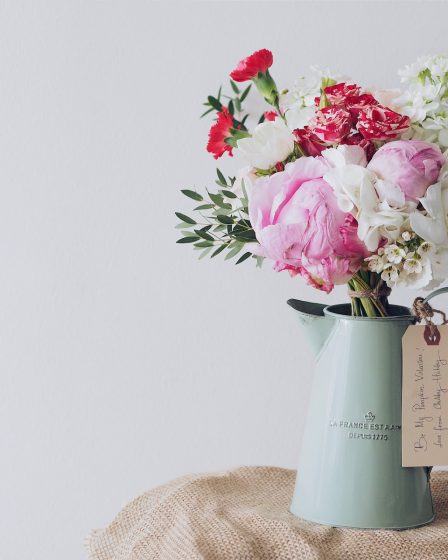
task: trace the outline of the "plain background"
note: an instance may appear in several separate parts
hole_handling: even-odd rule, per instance
[[[219,470],[242,464],[295,466],[312,373],[312,357],[285,301],[289,297],[333,303],[347,298],[343,286],[328,297],[266,266],[260,271],[249,261],[238,267],[219,259],[198,261],[192,249],[176,245],[174,209],[188,211],[190,204],[177,189],[214,185],[215,161],[204,151],[210,120],[198,118],[206,95],[215,92],[239,59],[260,48],[269,47],[275,54],[274,76],[282,88],[315,64],[347,73],[364,85],[398,86],[396,70],[423,53],[440,54],[446,47],[447,3],[432,2],[295,2],[164,3],[60,0],[23,3],[19,1],[0,2],[0,266],[1,452],[0,475],[0,556],[6,560],[77,560],[84,557],[83,540],[92,528],[105,526],[126,502],[150,487],[190,472]],[[409,304],[417,294],[397,291],[392,301]],[[238,162],[228,159],[221,168],[231,174]]]

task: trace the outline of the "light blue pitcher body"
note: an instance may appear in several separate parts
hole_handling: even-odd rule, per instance
[[[434,516],[429,480],[430,469],[423,467],[401,467],[401,415],[402,337],[407,327],[415,321],[406,307],[390,306],[392,316],[385,318],[362,318],[350,316],[350,305],[325,306],[289,299],[288,304],[296,310],[300,324],[305,328],[316,355],[316,365],[312,390],[299,460],[296,484],[291,506],[292,513],[305,520],[335,526],[377,529],[405,529],[430,523]]]

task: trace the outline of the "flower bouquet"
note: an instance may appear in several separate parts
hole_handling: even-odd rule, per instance
[[[184,194],[197,202],[195,219],[177,211],[183,236],[177,243],[190,243],[205,256],[213,257],[224,251],[228,260],[242,252],[236,264],[252,257],[260,267],[263,258],[271,259],[275,271],[288,271],[291,276],[302,276],[311,286],[329,293],[336,284],[348,283],[353,316],[388,317],[388,296],[394,286],[404,286],[417,289],[431,288],[446,279],[448,270],[448,167],[445,155],[448,145],[448,57],[424,57],[399,72],[405,90],[379,90],[361,87],[350,79],[313,69],[311,78],[298,78],[292,87],[280,91],[270,73],[274,56],[264,48],[243,59],[230,74],[231,95],[208,96],[205,114],[214,113],[217,118],[210,131],[207,149],[216,158],[237,153],[247,164],[227,179],[218,168],[218,192],[209,192],[204,196],[195,190],[182,190]],[[242,107],[254,84],[269,107],[259,118],[254,118]],[[248,82],[244,89],[238,84]]]

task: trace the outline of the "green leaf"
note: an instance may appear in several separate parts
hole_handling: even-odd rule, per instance
[[[213,106],[212,108],[211,108],[207,110],[202,114],[201,113],[200,118],[202,118],[214,110]]]
[[[240,112],[241,112],[241,108],[242,109],[240,100],[237,98],[235,98],[235,106],[237,111]]]
[[[217,98],[219,101],[220,99],[222,90],[222,86],[221,85],[218,91]]]
[[[190,224],[195,225],[197,222],[188,216],[179,212],[175,212],[175,215],[182,221],[188,224]]]
[[[226,230],[226,225],[220,224],[215,227],[214,228],[214,232],[220,232]]]
[[[235,92],[233,93],[239,94],[240,92],[240,90],[237,85],[233,80],[230,80],[230,82],[232,89]]]
[[[229,114],[233,116],[235,111],[233,100],[230,100],[229,104],[228,105]]]
[[[217,170],[216,168],[219,184],[220,182],[223,186],[227,186],[227,183],[225,178],[222,172],[217,168]]]
[[[246,252],[239,258],[235,264],[237,265],[243,262],[249,258],[252,254],[253,253],[247,252]]]
[[[216,206],[223,207],[225,204],[222,196],[218,194],[209,193],[209,196],[213,203],[214,202]]]
[[[208,101],[213,108],[219,112],[221,112],[222,108],[222,105],[220,101],[214,97],[212,96],[208,96]]]
[[[241,251],[244,246],[244,243],[240,243],[238,242],[231,248],[233,249],[230,249],[225,258],[225,260],[228,260],[232,258]]]
[[[206,240],[195,243],[195,247],[202,248],[208,247],[212,247],[214,243],[209,241],[204,241]]]
[[[244,232],[232,233],[232,235],[236,240],[247,243],[248,242],[252,242],[256,241],[256,237],[254,232],[252,231],[246,231]]]
[[[238,198],[236,194],[230,191],[226,190],[222,190],[221,193],[228,198],[229,198],[233,199]]]
[[[201,201],[203,200],[203,196],[200,194],[194,191],[187,189],[181,190],[181,192],[186,196],[192,199],[197,201]]]
[[[197,235],[205,240],[214,241],[214,237],[205,231],[201,230],[194,230]]]
[[[198,258],[200,260],[202,259],[211,251],[212,247],[206,247],[201,253]]]
[[[221,215],[217,215],[217,220],[221,223],[230,225],[234,223],[234,219],[232,217],[219,214]]]
[[[196,236],[190,236],[192,237],[188,237],[180,238],[176,243],[184,244],[185,243],[193,243],[199,240],[200,238]]]
[[[175,229],[183,229],[192,227],[192,224],[188,224],[184,222],[181,222],[175,226]]]
[[[211,256],[211,258],[215,257],[216,256],[224,250],[228,245],[226,244],[222,244],[215,250]]]
[[[184,237],[196,237],[196,234],[192,231],[181,230],[180,234],[181,233]]]
[[[241,103],[245,100],[251,89],[252,85],[251,83],[243,92],[240,97],[239,99]]]
[[[194,208],[194,211],[197,211],[209,209],[213,208],[215,206],[212,204],[202,204],[204,205],[200,205]]]

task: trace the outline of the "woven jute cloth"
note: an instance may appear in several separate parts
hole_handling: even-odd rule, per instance
[[[403,531],[371,531],[335,528],[309,523],[295,518],[288,510],[294,483],[295,471],[270,467],[244,467],[223,473],[187,476],[145,493],[125,507],[108,528],[94,531],[88,540],[89,560],[327,560],[448,560],[448,472],[432,473],[432,488],[437,519],[429,526]]]

